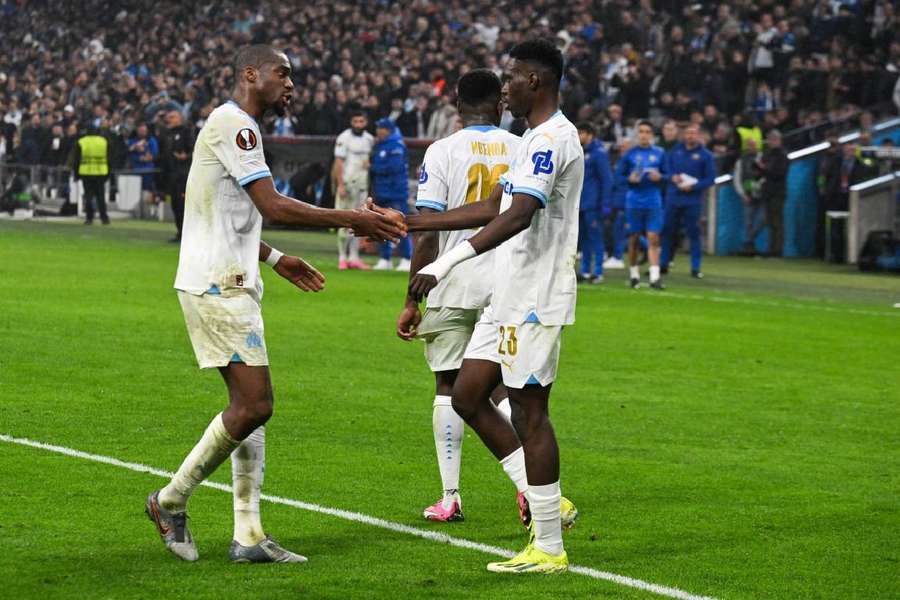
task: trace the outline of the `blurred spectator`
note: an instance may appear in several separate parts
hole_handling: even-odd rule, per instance
[[[756,139],[750,138],[747,142],[746,147],[735,164],[732,183],[734,189],[744,205],[744,253],[751,255],[755,253],[755,244],[757,236],[767,226],[767,215],[766,206],[762,193],[762,178],[759,163],[761,158]]]
[[[603,281],[603,266],[605,250],[603,220],[608,211],[612,193],[613,178],[608,155],[602,144],[595,138],[593,125],[587,122],[580,122],[577,127],[585,158],[584,178],[579,208],[579,245],[582,255],[579,279],[599,283]]]
[[[194,142],[192,130],[184,125],[182,113],[176,110],[171,110],[166,114],[165,121],[166,128],[161,137],[160,165],[161,169],[161,181],[164,192],[170,196],[176,224],[176,235],[170,241],[174,243],[180,243],[184,216],[185,200],[185,193],[188,174],[190,169]]]
[[[127,140],[128,158],[128,169],[146,171],[156,169],[159,155],[159,144],[157,138],[150,135],[147,123],[142,123],[137,126],[135,135]],[[152,172],[145,172],[142,176],[142,191],[143,201],[150,201],[156,192],[156,174]]]
[[[766,206],[766,220],[769,227],[769,256],[781,256],[783,252],[784,232],[784,206],[786,190],[786,180],[788,165],[788,158],[782,146],[782,136],[778,130],[772,130],[767,134],[763,153],[757,163],[762,180],[761,193]]]
[[[431,110],[429,106],[429,100],[427,95],[422,94],[415,99],[414,104],[400,116],[396,123],[404,137],[415,137],[422,138],[426,137],[428,127],[431,117]]]
[[[457,123],[459,115],[454,103],[453,97],[449,94],[445,94],[441,97],[439,106],[431,115],[427,131],[425,136],[431,139],[441,139],[448,136],[457,130]]]

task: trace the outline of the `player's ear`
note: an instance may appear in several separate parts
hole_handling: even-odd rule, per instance
[[[539,89],[541,82],[539,74],[536,72],[530,72],[528,76],[528,84],[530,89],[535,90]]]
[[[249,82],[254,83],[258,77],[258,73],[255,67],[248,66],[244,68],[245,77]]]

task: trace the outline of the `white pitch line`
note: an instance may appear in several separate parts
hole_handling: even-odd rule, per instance
[[[506,549],[476,542],[410,526],[351,511],[344,510],[267,494],[261,494],[261,499],[274,503],[314,512],[410,535],[444,544],[506,558],[510,558],[516,554]],[[143,464],[124,461],[111,457],[89,453],[70,448],[4,434],[0,434],[0,441],[48,451],[64,455],[167,478],[171,478],[174,473]],[[569,571],[595,579],[602,580],[680,600],[716,600],[710,597],[695,595],[680,589],[661,585],[625,576],[576,565],[571,565]],[[233,492],[231,486],[214,482],[204,481],[201,485],[229,493]]]

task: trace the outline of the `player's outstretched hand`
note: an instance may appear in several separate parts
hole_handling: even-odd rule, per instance
[[[411,278],[408,289],[408,295],[419,303],[433,288],[437,286],[438,280],[434,275],[424,274],[420,272]]]
[[[396,242],[407,235],[407,228],[404,215],[398,211],[379,207],[369,198],[363,207],[356,209],[357,215],[356,223],[353,228],[353,234],[359,237],[369,237],[379,241],[387,241]]]
[[[320,291],[324,288],[325,278],[319,271],[302,259],[294,256],[284,255],[279,259],[274,268],[277,273],[305,292],[316,292]]]
[[[418,326],[421,321],[421,313],[417,304],[413,303],[408,303],[401,312],[398,318],[396,331],[398,336],[405,341],[412,341],[416,335]]]

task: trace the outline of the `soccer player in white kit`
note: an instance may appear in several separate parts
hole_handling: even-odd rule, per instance
[[[259,500],[264,468],[264,425],[273,412],[273,400],[260,302],[263,292],[258,263],[262,260],[303,291],[320,291],[325,277],[300,258],[284,255],[261,241],[262,217],[278,222],[323,227],[350,227],[357,234],[392,240],[406,234],[402,215],[383,210],[374,211],[367,205],[352,211],[322,209],[281,195],[276,190],[264,158],[258,120],[270,110],[282,116],[290,102],[293,85],[288,57],[265,44],[243,47],[234,60],[236,82],[232,100],[214,109],[197,138],[186,190],[186,209],[180,255],[175,284],[195,355],[201,368],[218,368],[229,390],[229,406],[214,417],[169,484],[149,496],[144,507],[166,547],[182,560],[194,561],[199,557],[187,522],[186,505],[194,489],[230,456],[232,461],[234,504],[234,535],[229,554],[233,562],[305,562],[305,558],[281,547],[263,531],[259,514]]]
[[[352,210],[363,205],[368,195],[369,185],[369,161],[374,143],[374,136],[366,130],[368,119],[365,112],[357,109],[352,112],[350,118],[351,127],[342,132],[336,139],[334,150],[334,163],[332,175],[336,186],[335,208],[347,210]],[[340,270],[353,269],[368,270],[369,266],[360,259],[358,238],[350,234],[349,230],[342,228],[337,231]]]
[[[458,266],[429,293],[426,310],[423,317],[416,300],[408,296],[397,324],[397,335],[405,340],[420,339],[425,342],[425,358],[437,381],[432,420],[436,451],[443,488],[443,497],[423,511],[425,519],[445,522],[464,520],[459,489],[460,468],[464,423],[452,408],[451,393],[469,341],[484,309],[488,306],[493,285],[493,252],[487,252]],[[502,113],[500,78],[488,69],[474,69],[461,76],[457,86],[458,110],[463,122],[463,129],[428,146],[420,172],[416,206],[421,213],[438,213],[487,199],[508,167],[521,138],[497,127]],[[475,234],[477,229],[445,232],[427,232],[418,236],[412,258],[411,274]],[[494,391],[493,398],[508,417],[510,411],[505,389],[499,385]]]
[[[556,573],[568,570],[568,558],[563,546],[560,512],[559,452],[548,409],[550,391],[557,372],[562,327],[574,323],[576,288],[575,259],[577,244],[579,204],[584,171],[584,155],[575,126],[558,110],[558,95],[563,66],[562,54],[550,40],[532,40],[513,47],[504,75],[504,91],[509,109],[515,117],[525,117],[530,127],[516,151],[508,173],[488,200],[439,214],[410,216],[407,221],[410,231],[484,228],[418,272],[410,281],[409,292],[415,300],[430,292],[457,265],[495,248],[495,276],[490,311],[485,311],[481,322],[491,321],[488,328],[476,329],[466,354],[467,360],[476,348],[499,361],[512,408],[513,428],[484,396],[467,394],[467,387],[479,387],[477,368],[468,372],[465,360],[453,389],[452,406],[501,460],[507,473],[524,468],[533,535],[522,552],[508,561],[490,563],[487,570],[506,573]],[[480,334],[486,330],[492,331],[489,339]]]

